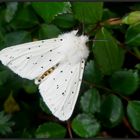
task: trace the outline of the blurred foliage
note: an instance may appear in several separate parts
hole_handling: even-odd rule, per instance
[[[12,131],[11,127],[15,124],[14,123],[13,121],[10,121],[11,117],[10,115],[3,114],[5,113],[2,111],[0,113],[0,133],[1,135],[5,135],[12,132]]]
[[[62,33],[77,29],[89,36],[91,41],[87,44],[90,50],[90,55],[87,61],[80,93],[73,115],[68,122],[62,122],[53,116],[42,100],[37,87],[34,82],[21,78],[12,72],[1,64],[0,65],[0,136],[4,138],[69,138],[72,132],[73,138],[110,137],[140,137],[140,88],[139,90],[140,80],[140,3],[126,3],[92,2],[25,2],[21,3],[17,2],[4,2],[0,4],[0,49],[13,45],[29,42],[36,40],[47,39],[55,37]]]

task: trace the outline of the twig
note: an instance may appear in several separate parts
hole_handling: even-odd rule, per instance
[[[133,135],[140,138],[140,137],[131,127],[131,126],[128,121],[126,117],[124,117],[123,120],[124,125],[128,128]]]
[[[138,56],[127,48],[123,43],[120,43],[120,47],[122,48],[132,55],[136,57],[136,58],[140,60],[140,57]]]
[[[73,138],[71,128],[71,124],[69,120],[67,122],[67,127],[70,138]]]
[[[98,29],[102,27],[100,23],[98,22],[95,27],[90,30],[86,35],[90,35],[93,31],[94,32]]]
[[[103,22],[102,24],[105,25],[103,24],[114,25],[118,25],[122,24],[122,20],[119,18],[112,18],[110,19],[109,19]]]
[[[118,95],[124,99],[124,100],[129,101],[129,98],[128,98],[124,96],[123,96],[117,92],[103,86],[94,84],[95,83],[90,83],[86,81],[83,80],[83,82],[93,87],[105,90],[109,92],[114,93]]]
[[[102,131],[101,134],[102,137],[107,138],[111,138],[111,137],[106,131]]]

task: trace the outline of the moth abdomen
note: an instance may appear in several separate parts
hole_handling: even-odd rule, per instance
[[[52,67],[46,71],[40,76],[35,79],[35,84],[40,84],[44,78],[51,74],[58,66],[60,64],[56,64],[56,65]]]

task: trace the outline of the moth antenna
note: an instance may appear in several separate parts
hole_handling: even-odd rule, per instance
[[[84,35],[84,22],[82,25],[82,35]]]
[[[88,40],[89,42],[94,41],[92,42],[99,41],[110,41],[107,39],[100,39],[102,40],[98,39],[99,40],[94,39],[92,40]]]
[[[98,42],[96,41],[100,42],[99,41],[103,42],[104,41],[108,41],[108,39],[103,39],[99,40],[101,39],[95,40],[97,39],[91,39],[93,40],[88,40],[87,44],[89,42]]]

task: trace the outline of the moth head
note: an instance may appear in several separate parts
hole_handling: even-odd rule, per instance
[[[85,46],[86,45],[86,41],[87,43],[89,39],[88,40],[88,36],[84,35],[80,35],[78,34],[78,30],[73,30],[73,31],[63,34],[62,34],[58,36],[62,42],[62,43],[67,44],[71,44],[72,45],[73,44],[78,46],[82,46],[80,45]]]

